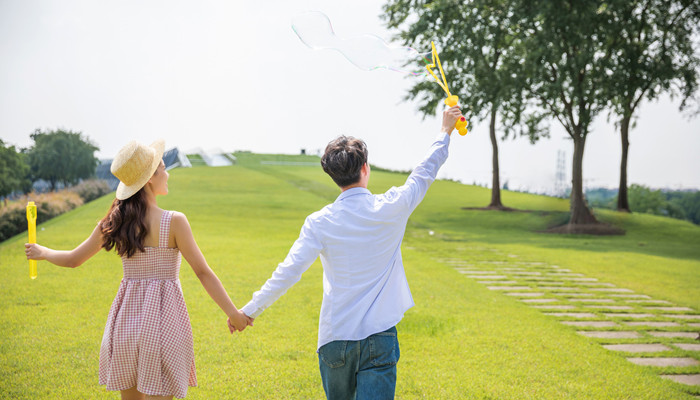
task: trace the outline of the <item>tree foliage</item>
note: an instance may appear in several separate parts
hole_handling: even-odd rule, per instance
[[[700,192],[672,191],[653,190],[645,186],[633,184],[629,188],[629,198],[631,211],[666,216],[679,219],[685,219],[696,224],[700,224]]]
[[[583,158],[586,140],[593,120],[607,105],[608,101],[603,94],[605,85],[610,83],[605,69],[606,61],[610,56],[611,48],[607,45],[613,32],[611,19],[598,12],[600,2],[592,0],[560,1],[533,0],[522,2],[521,12],[525,15],[524,21],[522,46],[520,50],[528,95],[538,103],[536,113],[539,117],[558,121],[572,139],[574,147],[572,169],[571,214],[569,224],[574,232],[573,226],[597,222],[586,204],[583,194]]]
[[[94,176],[96,166],[98,162],[93,153],[100,149],[90,142],[88,138],[83,138],[82,133],[61,130],[42,132],[38,128],[30,137],[35,141],[34,146],[27,151],[28,159],[31,170],[31,176],[35,179],[43,179],[49,182],[54,190],[58,182],[65,184],[75,184],[80,180]]]
[[[620,129],[622,149],[618,203],[618,210],[630,211],[627,189],[627,160],[629,144],[629,130],[634,121],[635,113],[643,99],[654,100],[666,91],[681,98],[680,109],[684,109],[697,90],[700,62],[693,45],[693,35],[697,35],[700,27],[700,2],[689,0],[610,0],[597,10],[612,22],[613,35],[609,35],[610,56],[606,61],[610,84],[604,86],[606,96],[611,102],[611,114],[615,115]]]
[[[4,142],[0,139],[0,197],[6,196],[15,191],[27,191],[31,184],[28,178],[29,167],[24,159],[24,155],[16,150],[14,146],[6,146]]]
[[[468,2],[457,2],[453,0],[390,0],[384,7],[384,18],[388,27],[398,30],[397,38],[405,45],[420,49],[430,49],[431,40],[436,43],[451,93],[459,96],[463,113],[469,119],[488,120],[493,152],[492,162],[493,174],[491,208],[503,208],[500,198],[500,186],[496,121],[499,116],[501,134],[503,138],[516,133],[523,107],[521,80],[516,79],[513,70],[519,68],[513,49],[516,41],[519,15],[514,12],[515,0],[475,0]],[[409,91],[405,99],[419,99],[421,112],[425,115],[432,115],[446,96],[443,90],[430,79],[417,82]],[[531,129],[531,141],[537,140],[539,132]]]

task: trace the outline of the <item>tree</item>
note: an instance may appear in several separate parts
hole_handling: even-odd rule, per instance
[[[0,197],[6,196],[15,191],[23,191],[27,190],[31,182],[26,178],[29,171],[29,167],[24,159],[24,155],[16,151],[15,146],[6,146],[4,142],[0,138]]]
[[[451,92],[458,94],[465,115],[480,120],[489,119],[489,129],[492,146],[492,196],[488,209],[506,209],[501,200],[496,120],[499,115],[503,131],[503,138],[514,132],[514,126],[519,122],[522,106],[520,81],[513,79],[513,68],[519,65],[511,59],[513,54],[512,47],[516,39],[517,17],[513,10],[515,2],[510,0],[476,0],[468,2],[456,2],[452,0],[390,0],[384,7],[384,18],[388,27],[399,30],[397,37],[406,45],[414,48],[429,49],[431,40],[436,43]],[[432,115],[446,96],[441,88],[433,82],[426,80],[415,84],[408,92],[406,99],[420,98],[422,102],[419,109],[425,115]],[[530,140],[536,140],[537,135],[533,134]]]
[[[632,184],[629,188],[631,203],[631,209],[637,212],[659,215],[665,215],[664,211],[666,208],[666,198],[660,190],[654,190],[642,185]]]
[[[644,98],[651,100],[657,98],[666,90],[681,95],[681,111],[686,106],[686,102],[698,88],[698,69],[700,62],[693,46],[693,35],[698,33],[700,22],[700,3],[690,0],[612,0],[600,8],[599,12],[609,18],[613,23],[614,33],[610,35],[611,57],[608,61],[607,71],[611,79],[611,84],[606,86],[608,96],[612,101],[612,110],[618,117],[618,125],[620,129],[622,150],[617,210],[630,212],[627,187],[627,166],[630,124],[633,120],[635,111]]]
[[[50,182],[52,190],[55,190],[57,182],[61,182],[65,184],[75,184],[81,179],[92,177],[98,162],[93,153],[100,149],[91,143],[88,138],[83,139],[82,133],[61,130],[42,132],[38,129],[30,136],[36,144],[28,150],[28,159],[31,170],[32,177],[36,179],[43,179]]]
[[[536,101],[538,109],[532,115],[539,114],[539,118],[555,119],[563,126],[573,142],[572,182],[570,206],[570,219],[563,232],[579,232],[582,225],[598,223],[585,201],[583,190],[583,158],[586,141],[592,120],[606,105],[607,101],[602,95],[602,87],[608,80],[602,63],[611,56],[603,45],[611,33],[612,22],[598,12],[599,2],[591,0],[572,0],[566,1],[532,0],[522,2],[519,12],[523,14],[523,31],[519,51],[521,55],[528,96]]]

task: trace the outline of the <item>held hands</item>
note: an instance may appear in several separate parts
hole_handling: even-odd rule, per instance
[[[45,257],[45,252],[46,248],[40,245],[36,244],[29,243],[25,243],[25,253],[28,260],[44,260],[46,256]]]
[[[459,106],[453,106],[443,112],[443,118],[441,131],[446,133],[451,134],[455,127],[456,122],[462,117],[462,114]]]
[[[254,318],[249,317],[240,310],[239,309],[236,313],[228,318],[227,322],[231,335],[235,330],[240,332],[244,330],[248,326],[253,326]]]

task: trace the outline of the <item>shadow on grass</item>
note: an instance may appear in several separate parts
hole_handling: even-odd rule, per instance
[[[489,206],[487,207],[462,207],[462,210],[481,211],[493,211],[512,212],[533,213],[542,216],[547,216],[553,214],[565,216],[567,221],[566,223],[553,225],[544,230],[534,231],[538,233],[565,234],[590,235],[599,236],[621,235],[625,235],[625,230],[616,226],[604,222],[600,222],[592,224],[572,224],[568,223],[570,216],[570,212],[559,212],[540,210],[524,210],[501,206]]]
[[[596,217],[601,224],[591,229],[599,229],[606,225],[614,230],[621,230],[626,234],[592,234],[588,232],[572,231],[561,234],[555,230],[566,228],[570,213],[566,211],[528,210],[518,210],[506,212],[484,212],[484,208],[462,207],[463,213],[432,213],[413,219],[417,225],[435,228],[435,224],[455,235],[454,239],[465,241],[474,240],[485,240],[493,243],[534,245],[541,248],[560,249],[576,249],[595,252],[624,251],[649,255],[696,261],[700,259],[700,248],[695,245],[700,238],[700,231],[697,227],[678,221],[665,218],[626,213],[622,214],[611,211],[596,212]]]

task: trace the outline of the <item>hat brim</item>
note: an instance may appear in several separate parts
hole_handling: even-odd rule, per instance
[[[154,142],[149,146],[155,150],[154,158],[150,166],[150,174],[144,174],[144,176],[136,182],[130,185],[126,185],[122,182],[119,183],[116,192],[116,198],[119,200],[126,200],[143,188],[153,175],[157,169],[163,156],[165,143],[164,140],[159,140]]]

